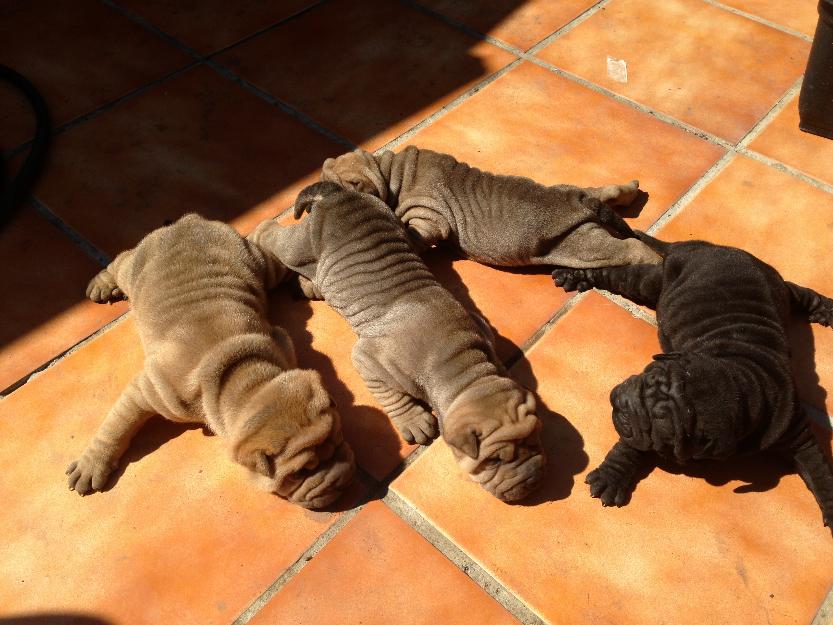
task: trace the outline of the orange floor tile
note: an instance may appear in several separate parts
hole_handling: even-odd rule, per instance
[[[585,187],[640,180],[639,200],[620,212],[632,226],[669,240],[700,238],[745,248],[777,268],[785,278],[833,296],[829,257],[833,211],[833,142],[798,131],[798,89],[816,20],[815,1],[735,0],[486,0],[465,3],[446,0],[297,0],[235,3],[156,0],[11,1],[0,7],[1,62],[25,74],[43,92],[56,128],[45,168],[28,203],[0,231],[0,441],[6,500],[0,516],[0,625],[421,624],[435,623],[833,625],[833,539],[803,481],[782,460],[761,457],[656,469],[639,483],[628,506],[604,509],[583,481],[616,440],[608,394],[614,385],[643,368],[659,348],[654,318],[596,292],[578,296],[553,286],[549,267],[509,269],[481,265],[444,248],[425,253],[426,264],[467,309],[484,317],[494,331],[497,353],[518,381],[536,391],[549,467],[542,489],[517,505],[502,504],[463,474],[441,439],[424,448],[405,443],[350,361],[356,334],[326,302],[306,302],[283,286],[269,296],[268,318],[292,335],[300,367],[318,370],[341,414],[344,436],[356,453],[356,482],[328,512],[308,512],[255,488],[216,435],[155,418],[137,435],[108,490],[83,498],[67,489],[65,467],[80,454],[120,392],[142,365],[142,347],[126,303],[98,306],[84,299],[86,284],[108,258],[134,245],[149,231],[191,210],[229,223],[245,234],[266,217],[293,223],[289,208],[300,190],[320,177],[322,161],[352,149],[415,146],[447,152],[481,170]],[[789,327],[796,381],[829,457],[833,442],[833,330],[795,318]],[[14,173],[35,130],[30,106],[19,93],[0,81],[0,152]],[[607,56],[627,61],[628,81],[616,82],[608,73]]]
[[[336,538],[250,622],[255,625],[280,623],[284,625],[305,625],[309,623],[360,623],[364,625],[427,625],[438,623],[508,625],[518,622],[493,599],[484,593],[438,551],[381,502],[373,502],[352,519]]]
[[[394,490],[550,623],[630,623],[642,625],[673,622],[720,623],[730,614],[733,622],[809,623],[816,608],[833,581],[833,571],[827,564],[833,555],[833,544],[812,496],[795,474],[785,475],[762,462],[737,461],[727,467],[691,468],[692,476],[655,470],[638,485],[629,506],[609,509],[590,497],[583,476],[598,465],[617,438],[610,419],[609,390],[629,375],[641,371],[659,347],[654,328],[594,293],[564,316],[528,354],[530,372],[520,378],[534,385],[547,409],[544,436],[551,463],[546,486],[530,505],[508,506],[497,501],[460,473],[446,445],[434,444],[393,483]],[[760,480],[762,492],[733,493],[749,479]],[[763,485],[773,479],[778,485]]]
[[[803,72],[809,51],[809,43],[698,0],[670,0],[658,4],[649,0],[613,0],[604,9],[541,51],[539,56],[555,65],[696,127],[733,142],[740,140]],[[625,61],[628,66],[626,83],[617,82],[607,74],[607,57]]]

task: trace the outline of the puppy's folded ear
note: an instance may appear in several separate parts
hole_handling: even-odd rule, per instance
[[[304,188],[299,194],[296,199],[294,207],[294,215],[295,219],[300,219],[304,212],[310,213],[314,205],[330,195],[343,191],[343,188],[336,183],[327,181],[328,182],[316,182]]]
[[[272,477],[274,472],[269,456],[261,448],[250,452],[242,454],[239,458],[240,463],[253,471],[267,477]]]
[[[460,451],[473,459],[477,459],[479,454],[479,444],[478,433],[473,424],[460,424],[460,425],[448,427],[444,432],[443,437],[450,446]]]

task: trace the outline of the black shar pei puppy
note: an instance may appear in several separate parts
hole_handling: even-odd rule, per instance
[[[799,401],[791,368],[786,325],[791,308],[807,315],[810,321],[829,326],[833,321],[833,301],[812,290],[783,280],[776,270],[743,250],[698,241],[664,243],[642,233],[636,235],[664,257],[662,265],[637,265],[588,269],[557,268],[553,273],[556,284],[568,291],[583,291],[593,287],[604,289],[656,310],[662,354],[657,355],[641,374],[632,376],[611,390],[613,421],[620,438],[599,467],[586,476],[593,497],[600,498],[604,505],[625,506],[635,485],[635,477],[641,468],[650,468],[653,454],[682,464],[691,459],[723,459],[736,454],[769,450],[780,452],[795,461],[798,472],[818,502],[826,526],[833,527],[833,470],[826,460]]]

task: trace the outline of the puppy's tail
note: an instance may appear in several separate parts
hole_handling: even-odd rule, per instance
[[[299,194],[296,199],[294,207],[294,216],[296,220],[302,216],[304,212],[311,213],[313,206],[325,198],[336,193],[342,193],[346,191],[343,188],[334,182],[328,181],[323,182],[316,182],[304,188]]]
[[[615,212],[609,205],[594,197],[587,196],[584,200],[584,204],[588,208],[595,214],[597,221],[601,224],[610,228],[625,238],[635,238],[636,234],[622,217]]]

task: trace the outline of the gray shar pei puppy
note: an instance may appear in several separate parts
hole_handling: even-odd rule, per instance
[[[90,282],[86,295],[98,303],[128,298],[145,353],[144,369],[130,382],[79,459],[68,467],[69,486],[81,495],[103,489],[134,435],[148,419],[157,413],[173,421],[202,423],[226,440],[233,459],[248,469],[258,485],[306,508],[321,508],[336,500],[354,474],[354,455],[342,436],[339,414],[315,371],[297,369],[293,344],[284,330],[267,323],[265,287],[275,286],[288,272],[279,261],[227,225],[190,213],[171,225],[151,232],[133,249],[122,253]]]
[[[650,467],[650,452],[682,464],[691,459],[723,459],[736,454],[774,449],[791,459],[821,508],[825,525],[833,527],[833,474],[799,400],[790,364],[790,351],[786,329],[790,309],[807,315],[810,321],[827,326],[833,322],[833,301],[807,288],[783,280],[776,270],[743,250],[696,241],[667,244],[640,233],[640,238],[664,256],[663,264],[593,269],[557,268],[553,273],[556,284],[569,291],[602,288],[656,310],[662,350],[639,376],[635,374],[612,390],[613,422],[620,438],[600,466],[586,476],[593,497],[599,497],[604,505],[625,505],[634,486],[634,478],[641,467]]]
[[[457,161],[449,155],[410,146],[397,154],[387,150],[378,156],[359,150],[326,160],[322,169],[322,180],[335,182],[347,188],[374,195],[390,206],[405,225],[417,250],[446,241],[477,262],[500,266],[557,265],[581,268],[661,262],[657,254],[636,238],[628,225],[611,207],[631,205],[638,193],[638,180],[622,185],[613,184],[597,188],[581,188],[569,185],[544,186],[524,177],[491,174]],[[612,237],[605,225],[627,239]]]
[[[311,214],[299,224],[284,227],[270,220],[259,225],[252,235],[254,241],[309,281],[323,298],[350,323],[358,338],[351,357],[366,384],[406,440],[424,445],[441,431],[461,468],[493,495],[508,502],[524,498],[541,482],[545,461],[539,436],[540,424],[533,395],[509,377],[494,354],[491,332],[484,320],[475,320],[435,278],[411,247],[401,223],[380,199],[321,181],[302,190],[295,204],[296,219],[306,211]]]

